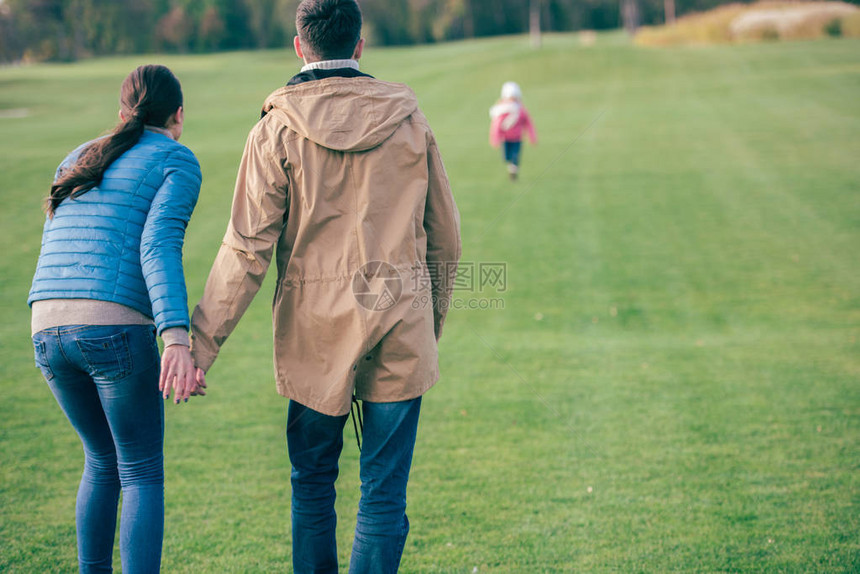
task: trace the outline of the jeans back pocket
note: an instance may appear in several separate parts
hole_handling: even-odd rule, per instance
[[[36,367],[39,368],[46,380],[50,381],[55,377],[47,359],[46,345],[45,342],[34,338],[33,341],[34,346],[35,362]]]
[[[77,338],[76,343],[89,369],[92,376],[113,380],[121,379],[132,372],[132,359],[126,333],[121,332],[111,336],[95,338]]]

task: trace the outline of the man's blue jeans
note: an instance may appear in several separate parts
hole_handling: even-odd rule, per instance
[[[397,572],[409,528],[406,512],[406,489],[415,442],[421,401],[420,397],[409,401],[390,403],[362,402],[364,426],[360,464],[361,494],[349,572],[353,574],[387,574]],[[338,461],[343,445],[343,431],[348,415],[334,417],[324,415],[291,400],[288,413],[287,438],[291,463],[292,503],[293,563],[295,574],[337,573],[335,482],[338,475]]]
[[[33,335],[36,361],[59,404],[81,439],[85,455],[85,464],[77,496],[76,515],[79,566],[82,573],[110,572],[120,490],[123,498],[120,526],[120,547],[123,573],[128,574],[158,572],[160,567],[164,517],[163,433],[164,429],[163,405],[158,390],[159,356],[153,327],[142,325],[103,326],[78,326],[45,329]]]

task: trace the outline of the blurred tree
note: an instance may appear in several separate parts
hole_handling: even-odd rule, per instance
[[[140,53],[154,50],[185,51],[287,47],[295,32],[294,17],[299,0],[0,0],[0,61],[39,60],[71,60],[91,56],[125,53]],[[660,24],[690,12],[707,10],[730,0],[359,0],[364,14],[365,34],[374,44],[389,45],[419,43],[504,34],[523,34],[534,24],[544,31],[617,28],[622,25],[631,32],[640,24]],[[860,0],[848,0],[859,5]]]
[[[664,0],[664,7],[665,23],[670,24],[675,22],[675,0]]]
[[[99,55],[121,53],[138,53],[152,49],[152,38],[151,33],[157,21],[152,0],[72,0],[67,3],[65,22],[72,27],[78,49]]]
[[[244,4],[248,15],[248,23],[252,37],[254,40],[254,47],[259,48],[280,47],[283,43],[283,30],[278,19],[274,17],[277,0],[245,0]]]
[[[279,22],[284,37],[283,42],[288,49],[292,44],[292,39],[296,34],[295,19],[296,9],[301,0],[277,0],[275,11],[276,18]]]
[[[205,10],[201,18],[197,36],[197,43],[200,48],[205,51],[213,51],[221,48],[221,43],[225,36],[226,25],[216,6],[210,5]]]
[[[63,23],[63,6],[60,0],[20,0],[16,2],[10,2],[10,7],[17,15],[15,24],[21,27],[18,31],[25,43],[24,56],[28,59],[40,59],[43,53],[47,58],[62,60],[70,60],[72,55]]]
[[[636,31],[640,24],[640,17],[638,4],[636,0],[621,0],[621,15],[624,27],[628,34],[632,36]]]
[[[19,22],[20,16],[14,12],[9,3],[5,2],[0,2],[0,61],[14,61],[18,59],[23,49],[20,33],[22,26]]]
[[[474,20],[471,0],[439,0],[432,3],[426,13],[432,13],[433,23],[431,29],[434,40],[448,40],[474,36]]]
[[[438,2],[431,0],[408,0],[408,7],[409,18],[408,25],[408,33],[412,41],[418,43],[429,43],[435,40],[433,33],[433,21]]]
[[[541,45],[541,4],[540,0],[530,0],[529,29],[530,33],[531,44],[533,48],[539,48]]]
[[[189,50],[191,37],[193,29],[193,24],[185,9],[180,5],[175,6],[159,20],[156,29],[156,38],[161,42],[163,47],[169,50],[183,53]]]
[[[398,45],[414,43],[410,30],[411,21],[410,16],[410,0],[364,0],[361,4],[363,19],[367,25],[365,32],[374,43],[385,45]]]
[[[218,48],[231,50],[255,47],[249,24],[249,17],[244,0],[212,0],[211,5],[215,7],[225,24],[224,35]]]
[[[529,1],[500,0],[495,2],[472,0],[471,5],[471,13],[474,24],[474,36],[488,36],[500,34],[517,34],[527,32],[529,24]]]

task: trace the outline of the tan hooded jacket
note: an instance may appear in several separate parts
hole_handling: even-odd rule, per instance
[[[459,216],[434,136],[409,87],[373,79],[333,77],[280,88],[266,99],[263,117],[249,134],[237,179],[230,223],[206,284],[205,292],[192,317],[192,354],[198,367],[207,370],[260,287],[276,247],[278,279],[273,302],[275,376],[279,393],[326,415],[347,414],[353,396],[378,403],[412,399],[425,393],[438,379],[437,343],[451,297],[452,277],[460,256]]]

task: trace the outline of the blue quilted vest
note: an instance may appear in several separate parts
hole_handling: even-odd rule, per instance
[[[182,260],[182,249],[186,227],[198,198],[202,178],[198,161],[188,148],[166,136],[155,132],[145,131],[139,142],[108,167],[100,184],[78,198],[65,200],[57,207],[54,217],[46,219],[38,263],[27,304],[38,300],[72,298],[102,300],[126,305],[154,319],[159,335],[165,328],[190,325]],[[74,164],[84,144],[68,156],[60,166],[58,173]]]

